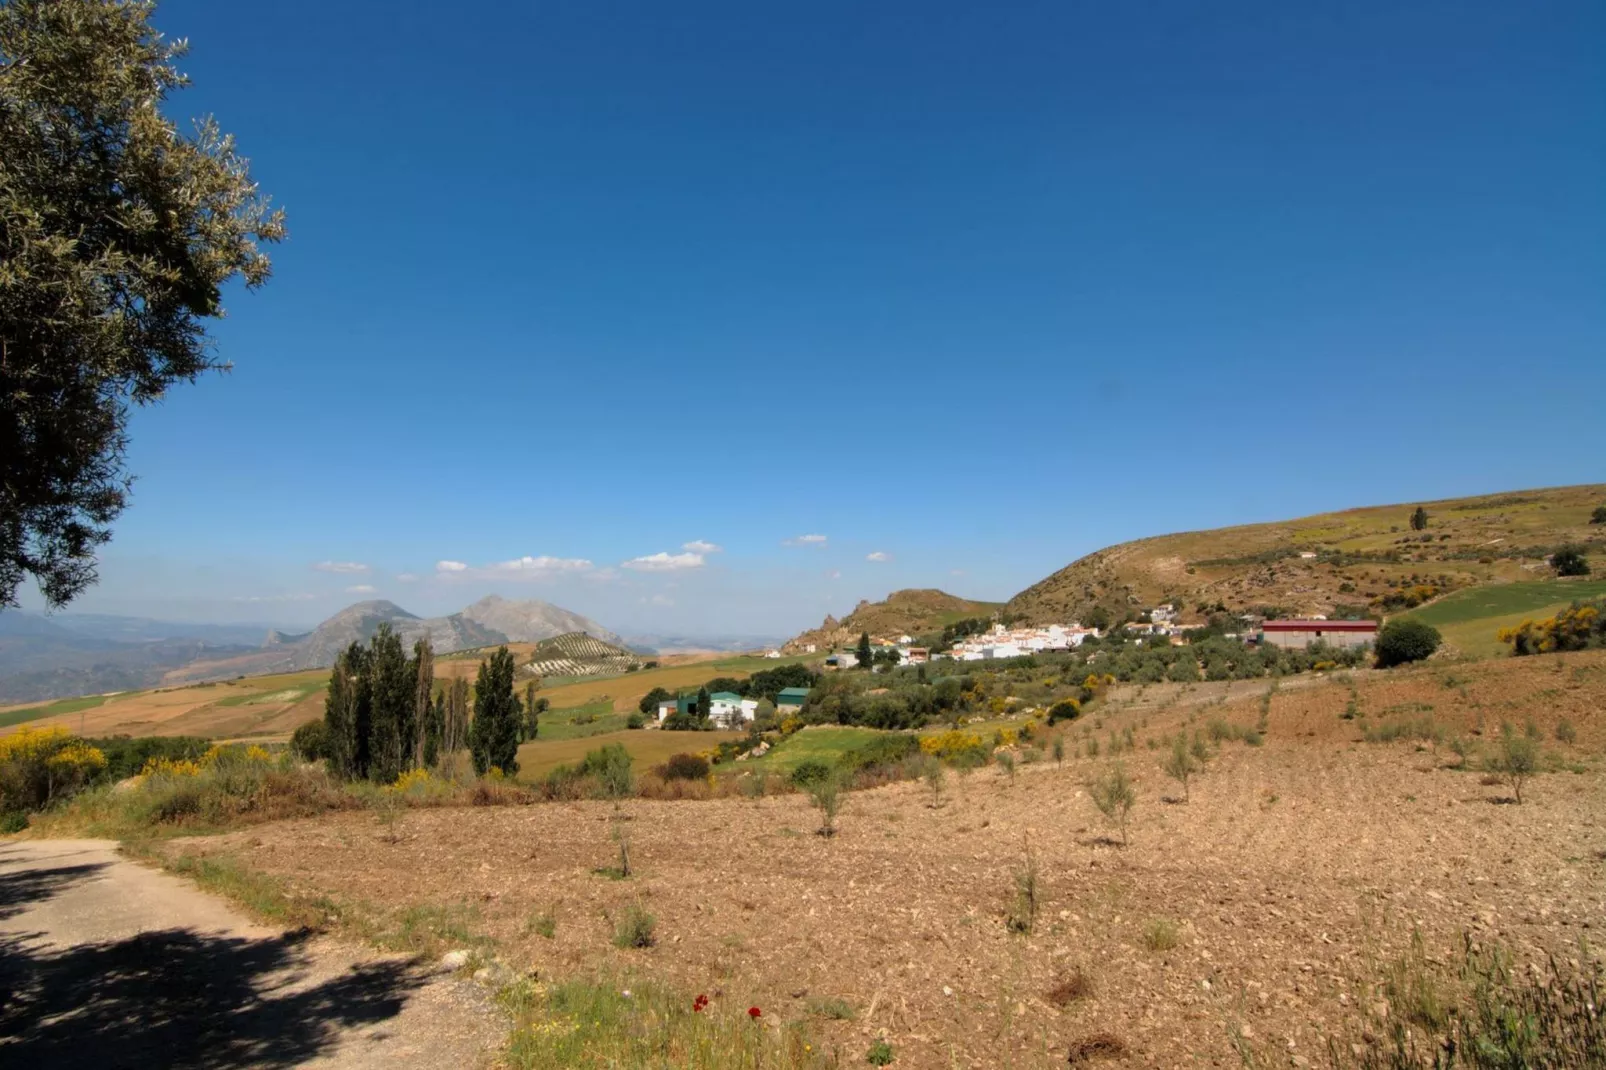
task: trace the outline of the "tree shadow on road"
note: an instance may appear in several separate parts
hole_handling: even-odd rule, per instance
[[[108,864],[99,862],[23,870],[0,877],[0,920],[15,916],[31,905],[51,897],[75,883],[98,875]],[[4,859],[4,849],[0,847],[0,860]]]
[[[356,966],[331,979],[309,978],[306,931],[259,939],[173,929],[102,943],[56,949],[32,934],[0,934],[0,1063],[49,1070],[60,1067],[131,1068],[287,1067],[300,1064],[334,1047],[341,1031],[375,1025],[397,1016],[412,993],[428,979],[420,969],[402,960]],[[0,881],[0,903],[14,904],[53,894],[68,882],[90,876],[97,866],[75,866],[10,875]]]

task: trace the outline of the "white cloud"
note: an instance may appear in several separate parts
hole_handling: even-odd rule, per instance
[[[682,549],[696,554],[709,554],[722,552],[722,546],[703,540],[693,540],[683,544]]]
[[[345,592],[349,594],[373,594],[376,588],[373,585],[363,584],[350,586],[345,589]]]
[[[619,579],[621,575],[619,571],[611,566],[582,573],[584,579],[597,582],[611,582]]]
[[[955,568],[950,570],[950,574],[954,576],[962,576],[966,574],[964,570],[959,568]]]
[[[405,583],[411,583],[417,581],[418,578],[416,574],[410,573],[402,573],[395,577],[397,581]]]
[[[821,534],[804,534],[783,541],[783,545],[790,546],[824,546],[828,540],[828,536]]]
[[[670,554],[666,552],[659,552],[653,554],[634,558],[622,563],[621,567],[641,571],[674,571],[699,568],[703,566],[706,561],[701,553],[687,552],[676,554]]]
[[[648,604],[661,607],[671,607],[675,605],[674,600],[669,596],[662,594],[656,594],[648,598],[645,597],[639,600],[644,604]]]
[[[459,561],[447,560],[442,560],[437,562],[436,567],[436,571],[442,573],[457,573],[466,571],[468,568],[467,564]]]
[[[841,575],[840,570],[832,570],[825,573],[826,578],[833,580],[840,579]]]
[[[593,567],[593,562],[587,559],[566,559],[546,555],[536,556],[527,556],[493,564],[484,571],[494,575],[512,578],[535,577],[558,573],[590,571]]]
[[[308,593],[290,593],[284,594],[245,596],[233,596],[230,600],[234,602],[249,603],[297,602],[314,600],[315,595]]]
[[[329,573],[344,574],[366,573],[370,571],[370,566],[364,563],[350,562],[339,562],[330,560],[316,563],[311,566],[313,570]]]
[[[877,551],[869,553],[866,557],[866,560],[872,562],[886,562],[891,560],[892,555],[884,551]]]

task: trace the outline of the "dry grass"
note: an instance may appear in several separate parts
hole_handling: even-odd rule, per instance
[[[1435,721],[1476,741],[1492,740],[1500,721],[1537,721],[1551,765],[1525,788],[1523,806],[1490,804],[1506,793],[1452,767],[1454,755],[1406,741],[1366,745],[1359,722],[1343,721],[1348,681],[1280,690],[1262,747],[1225,742],[1193,785],[1190,806],[1157,805],[1168,786],[1155,751],[1125,755],[1139,798],[1124,851],[1099,845],[1104,826],[1080,787],[1104,762],[1077,758],[1023,766],[1014,787],[991,775],[959,779],[949,805],[933,810],[928,787],[915,781],[852,794],[832,839],[812,835],[820,820],[804,794],[688,801],[579,802],[482,809],[428,809],[409,812],[393,845],[365,812],[283,822],[174,848],[196,854],[237,853],[270,878],[311,897],[393,905],[474,902],[482,930],[515,964],[561,978],[638,970],[681,993],[720,990],[778,1022],[810,1018],[822,1042],[853,1066],[884,1035],[905,1066],[1055,1067],[1103,1033],[1147,1065],[1240,1064],[1232,1027],[1249,1026],[1256,1044],[1321,1061],[1328,1038],[1347,1038],[1361,1008],[1387,1000],[1388,964],[1408,957],[1418,931],[1425,962],[1451,962],[1466,934],[1511,948],[1516,968],[1580,955],[1579,938],[1595,936],[1606,897],[1606,768],[1606,651],[1456,667],[1449,687],[1444,666],[1352,677],[1372,723],[1389,707],[1432,703]],[[1155,737],[1202,727],[1208,716],[1253,725],[1264,686],[1209,712],[1188,706],[1108,715],[1104,733],[1142,716]],[[1037,921],[1030,935],[1009,932],[1008,912],[1025,841],[1038,862]],[[614,924],[634,902],[657,917],[653,948],[614,948]],[[610,832],[618,819],[630,822],[633,878],[611,882],[591,872],[618,850]],[[1145,924],[1171,918],[1188,938],[1160,956],[1145,947]],[[1052,995],[1078,965],[1098,971],[1064,1006]],[[853,1019],[810,1016],[810,1003],[826,994],[856,1009]],[[528,929],[532,911],[562,918],[551,938]],[[1577,743],[1552,743],[1559,718],[1571,720]]]

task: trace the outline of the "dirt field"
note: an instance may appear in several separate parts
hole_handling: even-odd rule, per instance
[[[854,1066],[871,1040],[885,1033],[904,1067],[1063,1066],[1069,1042],[1105,1029],[1130,1049],[1125,1066],[1242,1066],[1232,1034],[1276,1064],[1324,1064],[1327,1037],[1358,1040],[1363,1016],[1385,1010],[1371,984],[1418,927],[1430,957],[1443,962],[1465,934],[1505,944],[1524,962],[1550,951],[1577,958],[1581,937],[1598,949],[1606,913],[1606,651],[1560,657],[1432,666],[1393,674],[1359,673],[1276,694],[1263,747],[1224,741],[1183,804],[1146,740],[1220,716],[1245,726],[1259,719],[1261,699],[1138,709],[1072,725],[1071,742],[1133,726],[1139,747],[1123,759],[1139,782],[1128,847],[1115,846],[1082,785],[1108,758],[1025,765],[1013,783],[994,767],[950,779],[947,803],[934,809],[924,786],[906,783],[848,796],[833,840],[812,835],[819,820],[802,795],[695,802],[590,803],[408,812],[397,843],[386,842],[370,814],[351,813],[176,844],[176,850],[233,853],[305,891],[390,907],[465,902],[513,960],[556,978],[598,971],[659,977],[784,1021],[809,1015],[812,1000],[846,1000],[852,1020],[817,1017],[810,1028]],[[1364,729],[1397,717],[1428,717],[1451,732],[1493,737],[1501,720],[1534,722],[1557,769],[1532,780],[1519,807],[1475,772],[1457,770],[1446,746],[1361,742]],[[1028,851],[1038,867],[1042,903],[1031,935],[1010,933],[1004,916]],[[658,945],[642,952],[613,949],[610,918],[638,900],[658,916]],[[639,875],[618,881],[594,872],[615,862],[614,827],[627,829]],[[1061,1008],[1046,997],[1056,982],[1079,969],[1091,982],[1092,994]],[[553,940],[527,934],[529,915],[551,909],[558,919]],[[1157,924],[1175,923],[1178,946],[1156,950]],[[1576,727],[1575,746],[1553,740],[1561,718]],[[1363,718],[1344,720],[1352,689]]]

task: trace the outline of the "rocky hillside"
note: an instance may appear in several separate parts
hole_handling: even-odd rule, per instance
[[[618,643],[618,636],[587,618],[538,600],[513,601],[491,596],[455,613],[435,618],[420,618],[388,600],[358,602],[327,619],[311,632],[300,636],[271,633],[261,651],[221,661],[198,662],[168,674],[166,683],[198,682],[234,676],[296,671],[327,666],[352,642],[370,640],[382,624],[390,624],[409,650],[418,639],[428,636],[437,655],[512,642],[534,642],[573,632],[586,632],[608,643]]]
[[[1544,559],[1558,544],[1585,545],[1598,571],[1606,567],[1606,526],[1589,523],[1592,510],[1606,504],[1606,484],[1512,492],[1468,498],[1361,508],[1286,521],[1153,537],[1112,546],[1083,557],[1015,596],[1004,612],[1037,624],[1088,618],[1099,607],[1114,619],[1161,602],[1175,602],[1188,621],[1200,619],[1209,606],[1244,612],[1265,606],[1296,614],[1403,608],[1399,601],[1475,584],[1538,578],[1550,574]],[[1427,512],[1427,527],[1413,531],[1411,515],[1419,505]]]
[[[539,600],[512,601],[492,594],[463,609],[458,616],[505,637],[509,642],[535,642],[570,633],[583,633],[614,646],[625,645],[621,637],[582,615]]]
[[[872,638],[893,639],[904,633],[915,636],[941,629],[945,625],[961,619],[990,616],[1002,608],[1001,604],[964,599],[936,589],[907,589],[894,592],[881,602],[861,601],[851,614],[841,620],[828,616],[820,627],[803,633],[788,642],[782,649],[787,653],[801,653],[812,643],[820,651],[853,646],[862,633],[868,632]]]

